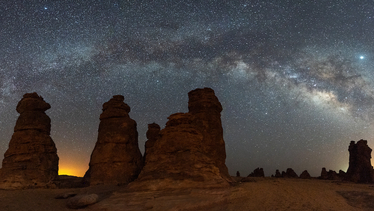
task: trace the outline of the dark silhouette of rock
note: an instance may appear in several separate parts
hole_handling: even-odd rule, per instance
[[[322,179],[327,180],[328,178],[328,173],[325,167],[323,167],[321,171],[321,173],[319,177],[318,178],[318,179]]]
[[[321,175],[322,176],[318,177],[319,179],[330,180],[340,180],[344,178],[345,177],[341,177],[341,175],[337,174],[335,171],[331,170],[327,171],[326,168],[322,168]]]
[[[238,170],[236,173],[236,177],[240,177],[240,172]]]
[[[298,176],[294,171],[292,168],[287,168],[286,172],[283,171],[282,173],[282,177],[287,178],[298,178]]]
[[[265,177],[263,168],[256,168],[253,172],[248,175],[248,177]]]
[[[328,173],[325,167],[323,167],[321,171],[321,175],[320,175],[319,179],[323,179],[327,180],[328,178]]]
[[[300,175],[299,177],[302,179],[311,179],[311,177],[307,170],[304,170]]]
[[[50,105],[43,100],[43,98],[36,93],[26,93],[17,106],[17,111],[20,115],[17,120],[13,135],[10,141],[8,150],[5,152],[0,175],[0,188],[9,189],[25,188],[44,187],[49,187],[53,186],[52,182],[58,175],[58,163],[59,159],[57,155],[57,150],[53,141],[50,136],[51,120],[44,112],[50,108]]]
[[[282,175],[278,169],[277,168],[275,175],[276,178],[278,178],[282,177]]]
[[[103,111],[100,117],[100,123],[98,133],[98,139],[92,153],[88,171],[85,176],[84,181],[88,181],[90,185],[105,184],[127,184],[135,179],[138,175],[143,165],[143,159],[138,146],[138,135],[136,122],[129,117],[130,107],[124,103],[124,97],[120,95],[116,95],[107,102],[103,104]]]
[[[70,198],[67,201],[67,207],[71,209],[78,209],[83,208],[96,203],[98,202],[98,198],[99,198],[97,194],[81,194]]]
[[[147,140],[145,144],[145,149],[144,160],[146,159],[146,155],[150,153],[152,153],[152,148],[157,140],[159,139],[160,135],[160,127],[158,124],[154,123],[150,124],[148,124],[148,129],[146,133]]]
[[[341,170],[339,170],[338,176],[343,179],[345,178],[346,174],[347,173]]]
[[[356,144],[354,140],[350,142],[349,151],[349,167],[347,171],[345,179],[353,182],[366,183],[370,183],[374,181],[374,175],[373,168],[371,164],[371,153],[372,149],[367,145],[367,140],[363,140],[361,139]]]
[[[329,170],[328,175],[328,179],[331,180],[340,180],[341,179],[338,174],[334,171],[333,170]]]
[[[134,190],[150,189],[155,190],[181,188],[200,187],[226,187],[233,181],[228,172],[225,162],[226,155],[220,116],[222,110],[222,106],[215,95],[213,90],[208,87],[203,89],[197,89],[189,92],[189,112],[172,114],[164,129],[160,131],[159,137],[151,147],[146,146],[147,150],[145,165],[140,174],[137,180],[129,184],[129,188]]]

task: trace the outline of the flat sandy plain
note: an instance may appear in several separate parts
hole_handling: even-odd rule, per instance
[[[295,210],[338,211],[374,210],[374,184],[356,184],[347,182],[311,179],[261,178],[251,178],[248,182],[242,183],[238,183],[233,187],[225,189],[194,189],[167,191],[147,192],[131,192],[127,190],[126,186],[98,186],[75,189],[42,189],[20,190],[0,190],[0,211],[24,211],[22,210],[42,211],[46,210],[50,211],[71,210],[66,207],[66,203],[67,199],[55,199],[56,196],[62,193],[95,193],[99,195],[99,202],[82,210],[99,210],[112,211],[123,210],[127,211],[154,210],[160,211],[171,210],[184,210],[243,211],[247,210],[256,211],[260,210],[269,211]]]

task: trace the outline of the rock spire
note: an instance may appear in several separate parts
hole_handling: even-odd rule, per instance
[[[48,187],[58,175],[58,163],[59,159],[57,155],[57,150],[53,141],[50,136],[51,122],[45,111],[52,107],[42,99],[43,98],[36,93],[26,93],[18,104],[16,109],[20,116],[19,116],[14,129],[14,133],[10,141],[8,150],[5,152],[0,175],[0,188],[9,189],[44,187]]]
[[[188,107],[189,113],[177,113],[170,116],[165,128],[159,132],[158,139],[149,143],[153,143],[151,149],[146,145],[146,153],[145,165],[137,180],[129,185],[131,189],[140,190],[162,190],[160,189],[219,187],[229,186],[229,182],[232,182],[225,164],[226,153],[225,152],[225,144],[223,138],[223,131],[221,123],[220,114],[222,107],[213,90],[208,88],[194,90],[188,93],[189,99]]]
[[[94,149],[92,153],[88,171],[86,174],[84,179],[90,183],[90,185],[105,184],[126,184],[136,179],[143,165],[143,159],[138,146],[138,138],[137,125],[135,121],[129,117],[130,107],[124,102],[124,97],[121,95],[115,95],[107,102],[103,104],[103,111],[100,117],[100,123],[98,131],[98,138]]]

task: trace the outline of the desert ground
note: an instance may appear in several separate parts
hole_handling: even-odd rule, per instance
[[[239,182],[230,188],[224,189],[195,189],[159,191],[153,192],[131,192],[124,186],[95,186],[82,188],[60,189],[40,189],[18,190],[0,190],[0,210],[8,211],[38,210],[42,211],[46,210],[50,211],[71,210],[66,207],[66,203],[67,199],[55,199],[56,196],[63,193],[75,193],[80,194],[91,193],[95,193],[99,195],[99,202],[82,210],[101,210],[109,211],[124,210],[128,211],[155,210],[159,211],[170,210],[201,210],[226,211],[251,210],[255,211],[260,210],[276,211],[289,210],[322,210],[337,211],[374,210],[374,184],[358,184],[338,181],[311,179],[269,178],[250,178],[248,182]]]

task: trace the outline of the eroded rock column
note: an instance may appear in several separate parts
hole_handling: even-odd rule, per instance
[[[151,142],[151,149],[146,145],[146,156],[145,165],[137,180],[129,184],[130,189],[137,190],[156,190],[169,189],[192,188],[226,187],[232,181],[225,164],[226,153],[225,152],[225,144],[223,138],[223,131],[221,123],[220,114],[222,107],[212,89],[206,88],[195,90],[189,93],[189,113],[177,113],[170,116],[165,128],[160,132],[157,140]]]
[[[26,93],[18,104],[16,110],[20,115],[17,121],[14,129],[14,133],[10,141],[8,150],[5,152],[0,175],[0,188],[10,189],[17,188],[23,188],[46,187],[58,176],[58,163],[59,159],[57,155],[57,150],[53,141],[50,136],[51,122],[50,118],[44,112],[50,108],[50,105],[43,100],[43,98],[36,93]]]
[[[349,157],[349,167],[345,176],[345,180],[346,179],[353,182],[367,183],[370,183],[374,181],[374,175],[373,168],[371,164],[371,155],[372,149],[367,145],[367,141],[361,139],[356,143],[353,141],[350,142],[349,151],[350,156]]]
[[[143,165],[143,161],[141,153],[138,146],[138,138],[137,125],[135,121],[129,117],[130,107],[124,102],[124,97],[121,95],[116,95],[107,102],[103,104],[103,111],[100,117],[100,123],[98,133],[98,139],[92,153],[88,171],[85,176],[85,178],[91,185],[104,184],[126,184],[134,180],[138,175]]]

